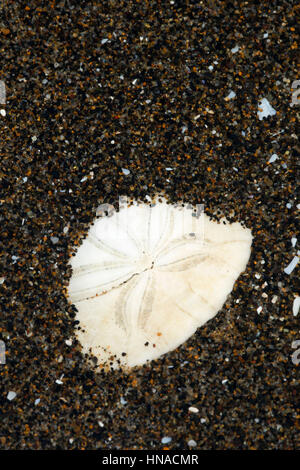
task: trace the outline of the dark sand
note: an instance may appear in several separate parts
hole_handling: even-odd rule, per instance
[[[6,83],[6,116],[0,116],[1,135],[0,146],[0,275],[6,278],[0,286],[0,338],[5,342],[7,353],[6,365],[0,365],[0,449],[188,449],[193,439],[196,449],[299,449],[299,368],[292,360],[292,342],[300,339],[299,316],[293,316],[292,307],[297,290],[298,267],[289,275],[283,271],[300,249],[292,246],[291,238],[298,235],[296,166],[300,151],[297,133],[300,106],[291,107],[293,83],[299,70],[299,6],[296,1],[203,2],[195,1],[3,1],[0,19],[0,79]],[[64,291],[71,273],[67,265],[72,246],[79,243],[101,202],[117,203],[119,195],[142,197],[164,191],[170,200],[204,204],[207,215],[219,209],[219,215],[244,222],[254,234],[251,260],[219,314],[179,348],[160,359],[129,373],[96,373],[83,356],[75,337],[75,310],[65,299]],[[266,96],[277,114],[259,121],[258,101]],[[164,436],[173,438],[167,445],[160,442]],[[237,98],[224,100],[232,89]],[[11,402],[7,397],[9,390],[17,394]],[[276,162],[267,163],[273,153],[278,155]],[[198,413],[189,412],[191,406],[198,408]],[[237,44],[240,48],[236,53],[230,52]],[[121,168],[131,170],[126,177]],[[72,337],[71,347],[65,343]]]

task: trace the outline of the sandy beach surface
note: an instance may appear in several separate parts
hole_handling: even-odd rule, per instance
[[[0,449],[299,449],[299,357],[300,339],[298,306],[299,286],[299,187],[296,182],[299,153],[299,8],[296,1],[107,1],[2,1],[0,27],[0,79],[3,83],[0,107],[0,343],[7,353],[0,366]],[[163,192],[169,201],[203,204],[206,215],[241,222],[253,232],[251,259],[218,315],[196,331],[190,339],[175,350],[146,365],[129,371],[100,372],[94,359],[84,357],[75,334],[78,324],[75,307],[68,303],[65,294],[71,274],[68,260],[85,235],[100,203],[116,204],[120,195],[143,200]]]

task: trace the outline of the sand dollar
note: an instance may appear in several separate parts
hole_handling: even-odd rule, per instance
[[[73,273],[68,288],[69,299],[76,306],[80,329],[76,332],[85,352],[91,351],[98,359],[99,363],[114,368],[141,365],[174,349],[184,342],[202,325],[215,316],[222,307],[240,273],[245,270],[250,255],[252,238],[251,231],[238,223],[231,224],[213,221],[202,212],[188,206],[166,204],[165,199],[153,204],[135,203],[129,207],[124,203],[119,212],[113,211],[107,217],[104,211],[101,218],[95,220],[86,238],[71,261]]]

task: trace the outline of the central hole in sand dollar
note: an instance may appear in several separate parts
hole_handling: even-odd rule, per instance
[[[139,271],[145,271],[153,268],[154,266],[154,262],[153,258],[149,255],[145,253],[143,253],[141,257],[136,261],[137,267]]]

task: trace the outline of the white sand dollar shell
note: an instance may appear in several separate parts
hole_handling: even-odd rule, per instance
[[[252,238],[251,231],[242,227],[239,223],[225,224],[212,221],[203,213],[198,216],[187,206],[181,207],[167,204],[164,200],[154,205],[136,204],[95,220],[86,238],[71,261],[73,272],[68,289],[69,300],[76,306],[81,329],[76,332],[84,352],[92,351],[101,365],[107,364],[114,368],[141,365],[174,349],[184,342],[202,325],[217,314],[223,305],[237,278],[246,267],[250,255]]]

